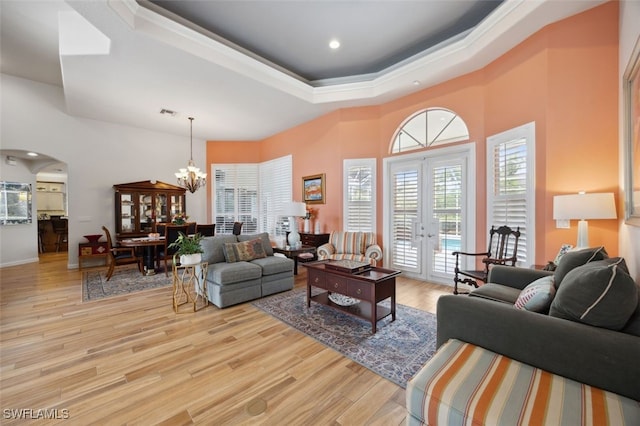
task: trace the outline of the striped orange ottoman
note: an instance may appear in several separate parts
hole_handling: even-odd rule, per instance
[[[640,425],[640,402],[574,381],[519,362],[471,344],[455,340],[451,340],[444,344],[419,372],[408,382],[406,391],[407,425],[593,425]]]

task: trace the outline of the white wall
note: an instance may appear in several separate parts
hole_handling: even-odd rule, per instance
[[[31,183],[32,187],[32,223],[28,224],[10,225],[0,226],[0,266],[5,266],[5,259],[7,259],[7,264],[18,264],[38,261],[37,232],[37,208],[34,196],[36,181],[36,177],[22,160],[18,159],[15,166],[7,165],[5,156],[0,157],[0,181]],[[2,127],[5,128],[5,123],[2,119]],[[4,136],[1,141],[3,147],[4,145]]]
[[[175,171],[185,166],[189,159],[189,140],[188,123],[185,118],[185,135],[178,136],[104,122],[74,117],[65,113],[63,89],[58,87],[0,74],[2,91],[0,115],[0,148],[36,151],[66,163],[68,167],[69,247],[69,268],[77,268],[77,244],[85,241],[82,235],[102,233],[101,227],[105,225],[115,231],[113,184],[149,180],[155,180],[175,184]],[[0,227],[0,267],[37,261],[37,216],[33,224]],[[193,221],[206,222],[206,190],[202,189],[194,194],[186,192],[187,213]],[[16,180],[35,183],[36,175],[30,175],[25,167],[0,167],[0,180]],[[206,162],[206,143],[202,140],[194,140],[194,160],[202,169]]]
[[[622,83],[624,74],[632,52],[636,42],[640,36],[640,25],[637,23],[640,18],[640,1],[634,0],[625,0],[620,2],[620,26],[619,69],[620,77],[619,81]],[[623,223],[620,229],[619,239],[620,243],[619,252],[624,257],[632,275],[640,283],[640,227],[630,226]],[[619,95],[619,112],[620,110],[619,131],[620,139],[619,144],[621,156],[620,157],[620,185],[623,189],[625,185],[624,174],[624,161],[625,146],[624,141],[623,92],[621,83]]]

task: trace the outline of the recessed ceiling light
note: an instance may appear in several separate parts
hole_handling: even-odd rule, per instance
[[[38,155],[37,153],[33,152],[28,152],[27,155],[33,157],[37,157]]]
[[[421,84],[420,81],[416,80],[414,80],[413,83],[414,86],[419,86]]]
[[[339,48],[340,46],[340,42],[336,39],[332,39],[329,43],[329,47],[334,50]]]

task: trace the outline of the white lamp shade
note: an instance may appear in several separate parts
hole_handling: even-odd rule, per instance
[[[614,196],[614,193],[582,193],[576,194],[554,196],[553,205],[553,219],[558,220],[563,220],[578,219],[582,220],[593,219],[617,219]]]
[[[287,203],[283,204],[280,214],[282,216],[288,216],[301,217],[306,216],[306,204],[302,202],[292,202]]]

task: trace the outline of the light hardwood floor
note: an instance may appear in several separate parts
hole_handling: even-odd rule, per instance
[[[86,303],[81,302],[80,271],[66,269],[66,254],[46,254],[36,263],[0,269],[1,344],[0,355],[0,397],[2,412],[1,424],[25,424],[24,420],[13,419],[18,410],[28,410],[26,416],[43,415],[42,409],[67,420],[31,420],[35,424],[156,424],[179,425],[197,424],[334,425],[400,425],[405,421],[405,393],[403,389],[246,303],[221,310],[212,305],[196,313],[173,314],[170,287]],[[398,302],[434,313],[438,296],[451,292],[451,288],[399,277],[397,289]],[[295,287],[305,287],[306,270],[301,266]]]

